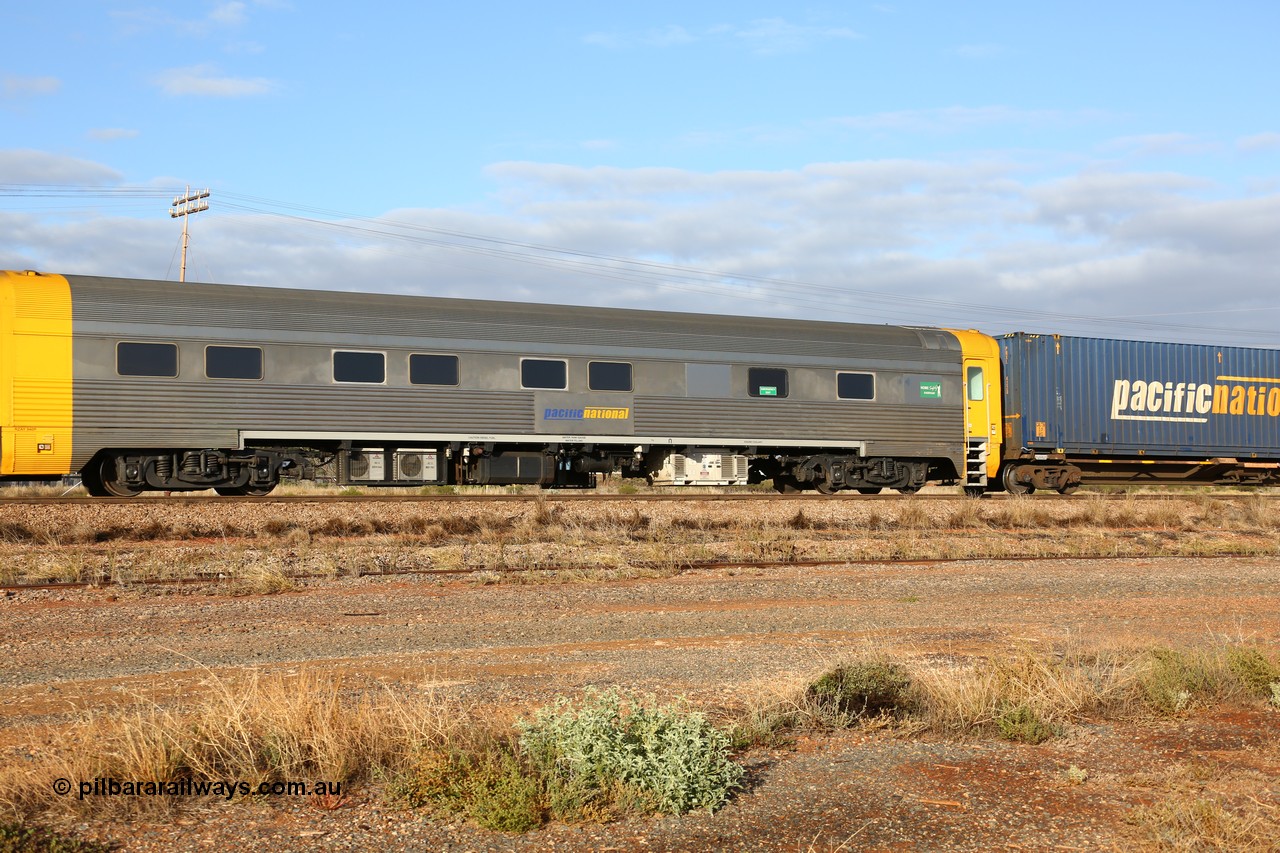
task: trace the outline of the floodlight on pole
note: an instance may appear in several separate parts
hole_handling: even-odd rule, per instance
[[[171,218],[181,217],[183,221],[183,236],[180,275],[180,281],[185,282],[187,252],[189,243],[188,219],[190,215],[209,209],[209,204],[207,200],[210,195],[210,190],[206,189],[193,194],[188,184],[185,194],[174,199],[173,205],[170,209]]]

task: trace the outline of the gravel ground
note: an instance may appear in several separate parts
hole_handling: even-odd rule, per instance
[[[667,577],[520,584],[414,577],[345,577],[301,582],[295,590],[274,595],[226,595],[222,586],[25,591],[0,597],[0,746],[11,755],[39,751],[45,728],[144,697],[167,705],[195,692],[213,675],[311,668],[406,691],[433,689],[508,715],[597,684],[690,698],[714,713],[810,676],[832,662],[866,650],[932,663],[1066,644],[1102,648],[1249,640],[1280,646],[1280,558],[1236,558],[1007,561],[712,570]],[[1046,746],[908,739],[880,730],[801,739],[791,747],[748,752],[748,787],[717,814],[628,820],[605,826],[550,826],[519,837],[493,833],[390,807],[375,788],[364,788],[336,811],[319,811],[306,802],[198,802],[173,814],[126,820],[63,815],[59,827],[138,851],[226,848],[300,850],[579,850],[1134,849],[1142,834],[1125,819],[1133,808],[1189,789],[1235,803],[1253,799],[1264,818],[1280,809],[1280,754],[1276,712],[1261,707],[1219,709],[1173,723],[1079,725]],[[73,519],[25,518],[24,524],[130,525],[140,523],[109,506]],[[1088,771],[1085,784],[1071,784],[1064,773],[1072,765]],[[206,514],[168,524],[232,523]],[[234,524],[261,528],[263,517],[248,515]]]

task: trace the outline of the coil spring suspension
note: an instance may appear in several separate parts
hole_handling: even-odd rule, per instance
[[[183,474],[199,476],[203,471],[202,453],[197,452],[188,452],[183,455],[181,463],[181,470]]]
[[[172,478],[174,468],[173,457],[168,455],[156,457],[154,466],[157,477],[162,480],[168,480]]]

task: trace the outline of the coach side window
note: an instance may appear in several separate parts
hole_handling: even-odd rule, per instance
[[[385,382],[385,354],[380,352],[350,351],[333,351],[333,377],[335,382],[365,383],[380,384]]]
[[[757,397],[788,397],[788,374],[785,369],[773,368],[748,368],[748,388],[750,396]]]
[[[837,376],[837,397],[840,399],[875,400],[875,374],[865,373],[839,372]]]
[[[147,376],[172,378],[178,376],[178,352],[176,344],[162,343],[118,342],[116,352],[116,365],[118,374],[124,376]]]
[[[633,391],[632,364],[623,362],[601,362],[591,361],[588,366],[588,389],[594,391],[608,391],[629,392]]]
[[[984,399],[984,392],[983,369],[979,366],[972,366],[967,368],[967,396],[969,401],[980,401]]]
[[[526,358],[521,360],[520,370],[521,378],[521,387],[527,389],[539,389],[564,390],[567,386],[567,363],[562,360],[554,360]]]
[[[455,386],[459,384],[459,358],[453,355],[411,354],[409,358],[409,382],[414,385],[426,385]]]
[[[254,347],[221,346],[211,345],[205,349],[205,373],[207,378],[222,379],[261,380],[263,376],[263,353],[261,348]]]

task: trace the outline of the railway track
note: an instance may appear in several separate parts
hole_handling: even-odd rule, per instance
[[[0,496],[0,507],[8,505],[126,505],[143,506],[153,502],[166,505],[239,504],[266,506],[277,504],[441,503],[519,503],[526,502],[585,503],[702,501],[719,502],[749,501],[788,502],[842,502],[956,501],[970,499],[958,493],[886,494],[870,496],[853,493],[832,495],[810,494],[743,493],[613,494],[547,492],[534,494],[359,494],[287,495],[260,497],[231,497],[204,495],[160,495],[126,498],[90,498],[84,495],[70,496]],[[1156,501],[1190,497],[1189,493],[1103,493],[1081,492],[1073,495],[1046,494],[1027,497],[998,493],[988,494],[979,499],[983,501],[1029,500],[1038,502],[1096,500],[1123,500]],[[1203,492],[1214,499],[1231,500],[1257,497],[1269,500],[1280,499],[1280,493],[1258,492]]]

